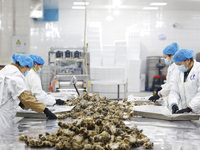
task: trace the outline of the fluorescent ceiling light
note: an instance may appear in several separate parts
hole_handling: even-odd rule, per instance
[[[113,5],[113,6],[118,7],[121,5],[122,1],[120,0],[114,0],[112,1]]]
[[[167,3],[150,3],[151,6],[163,6],[167,5]]]
[[[72,9],[83,9],[81,10],[85,9],[85,6],[72,6]]]
[[[89,2],[73,2],[73,5],[89,5]]]
[[[142,8],[145,10],[158,10],[158,7],[146,7]]]

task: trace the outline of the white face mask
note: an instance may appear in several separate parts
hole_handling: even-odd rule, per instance
[[[189,69],[187,67],[186,69],[184,65],[180,65],[179,67],[178,65],[178,69],[183,72],[185,72]]]
[[[39,68],[37,71],[38,74],[41,72],[42,68]]]
[[[167,59],[169,58],[165,58],[165,64],[170,65],[171,63],[172,62]]]

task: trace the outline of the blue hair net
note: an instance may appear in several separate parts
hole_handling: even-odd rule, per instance
[[[38,55],[30,54],[29,57],[31,57],[33,61],[33,63],[37,63],[39,65],[44,65],[45,62],[42,57]]]
[[[12,59],[14,63],[18,62],[20,65],[24,67],[25,66],[27,66],[31,68],[34,66],[33,61],[29,56],[22,54],[13,54],[12,57]]]
[[[193,57],[194,55],[194,51],[190,49],[180,49],[182,50],[178,50],[175,54],[172,59],[173,62],[178,63],[184,61]]]
[[[174,54],[178,51],[179,47],[177,43],[172,43],[172,44],[167,46],[163,51],[163,54],[168,54],[166,55],[173,54]]]

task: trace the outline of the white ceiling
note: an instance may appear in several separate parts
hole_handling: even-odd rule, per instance
[[[160,9],[165,10],[185,10],[183,11],[190,10],[200,10],[200,0],[121,0],[122,4],[118,7],[121,9],[127,9],[142,10],[143,7],[147,7],[151,6],[149,4],[153,2],[167,2],[167,4],[168,5],[159,7]],[[44,4],[45,8],[52,8],[67,9],[71,9],[73,4],[73,2],[81,2],[84,0],[44,0]],[[112,5],[114,0],[85,0],[88,1],[90,4],[86,7],[89,9],[107,9],[113,7],[113,5]]]

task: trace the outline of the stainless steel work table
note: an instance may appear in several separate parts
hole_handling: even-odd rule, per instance
[[[200,121],[170,121],[154,119],[136,117],[124,122],[129,126],[133,126],[136,125],[140,129],[142,129],[144,134],[147,135],[154,144],[154,148],[152,149],[159,150],[200,150]],[[19,135],[24,134],[28,135],[30,137],[37,137],[41,133],[43,134],[47,132],[51,133],[55,131],[59,128],[57,124],[59,120],[53,120],[35,119],[23,118],[18,124],[18,133],[14,133],[14,131],[9,131],[12,133],[6,133],[0,137],[0,150],[8,150],[17,149],[21,150],[40,149],[38,150],[45,149],[52,149],[50,148],[33,148],[27,147],[24,142],[18,140]],[[71,117],[63,120],[64,122],[68,122],[72,121]],[[136,148],[139,150],[144,149],[140,147],[141,148]]]

